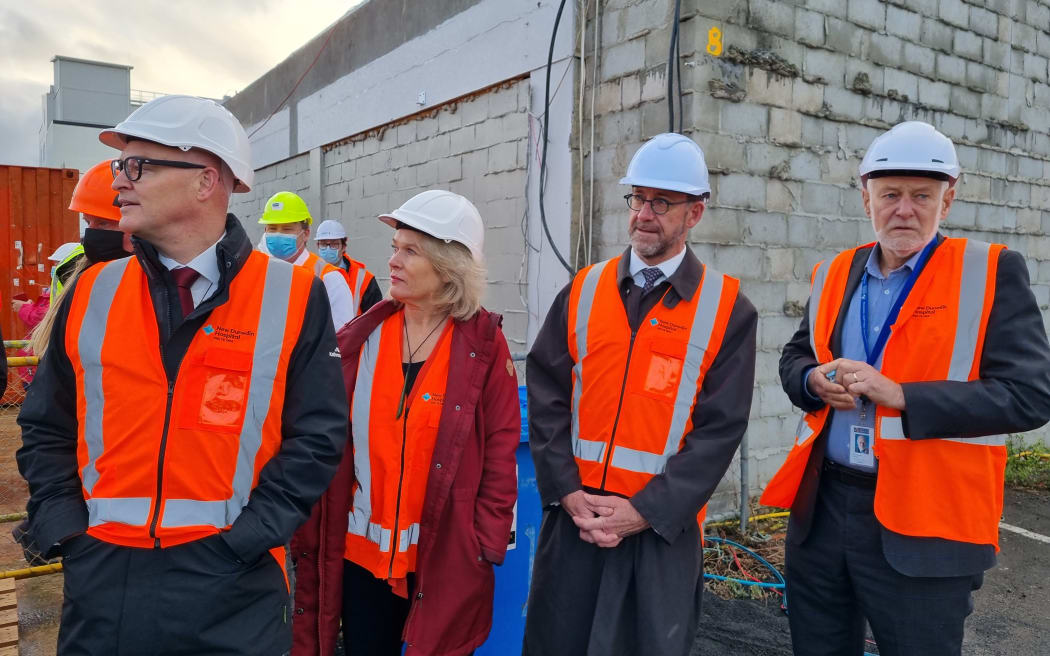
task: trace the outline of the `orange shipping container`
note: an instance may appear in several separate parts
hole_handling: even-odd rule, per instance
[[[0,165],[0,321],[5,339],[22,339],[25,335],[25,327],[12,310],[10,301],[15,295],[22,294],[34,301],[50,283],[51,263],[46,259],[60,244],[79,240],[79,214],[67,209],[79,175],[78,170]]]

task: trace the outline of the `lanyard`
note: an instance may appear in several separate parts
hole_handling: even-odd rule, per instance
[[[861,281],[861,309],[862,337],[867,358],[867,363],[873,366],[878,360],[884,348],[890,332],[889,328],[894,324],[906,299],[928,259],[937,241],[936,236],[924,248],[907,280],[897,296],[873,346],[869,346],[868,287],[868,278],[869,274],[865,271]]]

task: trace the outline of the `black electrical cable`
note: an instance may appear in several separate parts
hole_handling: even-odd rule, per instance
[[[679,127],[678,132],[682,134],[683,122],[684,118],[681,67],[681,57],[680,38],[676,35],[675,41],[676,57],[676,76],[678,95],[678,121]],[[679,29],[681,0],[676,0],[675,17],[675,30],[677,34]]]
[[[546,70],[545,91],[545,105],[543,125],[543,145],[539,177],[539,205],[541,220],[545,235],[553,250],[555,255],[562,265],[569,273],[573,273],[573,269],[559,251],[551,235],[545,213],[544,200],[546,177],[546,167],[549,123],[551,70],[556,37],[561,17],[567,0],[561,0],[556,16],[550,43]]]
[[[667,94],[669,125],[668,132],[675,132],[674,84],[675,74],[675,61],[681,59],[675,55],[678,52],[680,9],[681,0],[676,0],[674,19],[672,28],[668,54],[667,71]],[[680,63],[678,67],[679,87],[679,92],[681,88],[680,71]],[[679,115],[681,114],[681,102],[680,100]],[[681,97],[681,93],[679,93],[679,101]]]

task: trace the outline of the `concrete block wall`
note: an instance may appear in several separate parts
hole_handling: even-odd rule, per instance
[[[773,475],[791,444],[798,416],[780,387],[777,370],[780,349],[796,328],[809,292],[809,275],[815,262],[875,237],[862,208],[856,173],[863,152],[878,133],[903,120],[927,120],[955,141],[964,171],[956,202],[943,230],[948,234],[1004,243],[1027,256],[1034,293],[1046,316],[1050,293],[1050,122],[1050,10],[1045,3],[1022,0],[815,0],[792,2],[765,0],[682,0],[683,130],[704,148],[712,175],[713,197],[700,225],[690,235],[691,246],[703,262],[742,279],[742,288],[760,311],[758,367],[750,431],[750,482],[754,493]],[[595,143],[585,136],[580,161],[587,171],[593,156],[598,190],[584,218],[594,222],[595,259],[612,256],[626,247],[626,210],[618,180],[642,141],[667,129],[666,63],[674,0],[609,0],[588,17],[588,38],[600,38],[601,55],[596,77],[588,66],[584,107],[595,93]],[[733,467],[712,507],[733,507],[737,470]],[[1028,436],[1046,437],[1045,428]],[[591,130],[588,114],[583,135]]]
[[[252,240],[257,244],[262,233],[258,221],[263,212],[266,201],[274,194],[281,191],[293,191],[305,199],[309,197],[310,187],[309,152],[257,170],[251,192],[232,195],[229,211],[239,218]]]
[[[526,187],[530,164],[529,80],[525,78],[498,85],[470,96],[323,147],[319,159],[319,177],[310,170],[310,152],[257,171],[256,186],[251,194],[239,195],[233,211],[255,223],[266,199],[274,192],[284,189],[313,193],[322,200],[311,208],[316,221],[335,218],[348,230],[350,255],[364,262],[386,292],[389,276],[388,263],[392,230],[375,217],[393,210],[417,193],[429,189],[447,189],[473,200],[486,224],[485,251],[488,281],[484,307],[504,315],[503,329],[512,351],[524,351],[528,316],[522,298],[526,296],[523,268],[526,249],[521,226],[526,210]],[[311,190],[311,179],[319,180],[320,190]]]

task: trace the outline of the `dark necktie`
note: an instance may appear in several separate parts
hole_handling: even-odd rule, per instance
[[[663,276],[663,273],[659,267],[649,267],[641,270],[641,272],[645,280],[643,287],[643,294],[646,294],[653,289],[657,280]]]
[[[183,316],[184,318],[188,316],[194,308],[193,300],[190,288],[194,282],[200,275],[196,270],[188,267],[181,267],[172,270],[171,273],[176,285]]]

